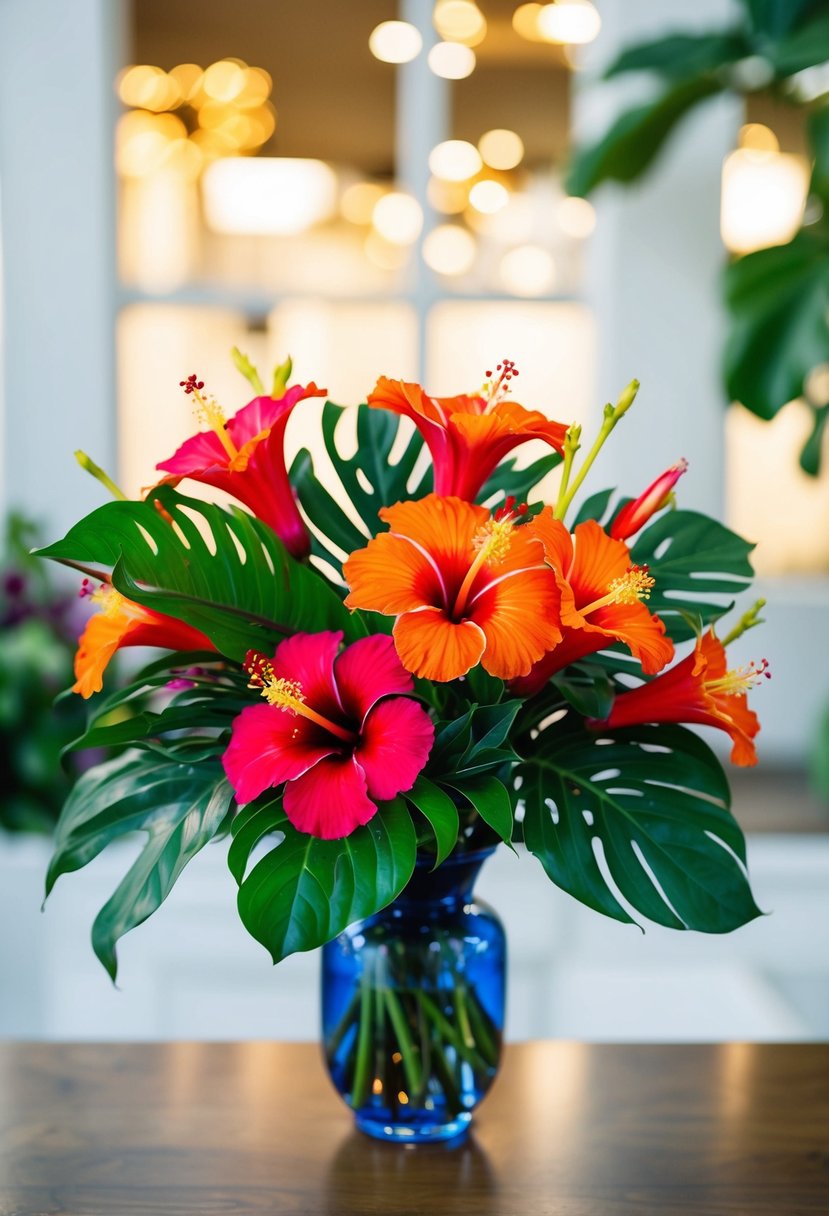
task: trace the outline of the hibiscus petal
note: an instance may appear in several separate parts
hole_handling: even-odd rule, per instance
[[[346,836],[369,821],[377,811],[377,806],[367,795],[365,773],[352,757],[330,757],[322,760],[286,786],[283,803],[286,814],[293,825],[298,830],[322,839],[338,839]]]
[[[624,577],[631,565],[631,556],[628,548],[622,541],[616,540],[607,535],[597,521],[589,520],[576,526],[573,534],[575,557],[572,569],[567,577],[574,593],[577,606],[585,606],[606,595],[613,580]]]
[[[560,616],[560,595],[554,572],[546,566],[518,570],[493,580],[485,590],[476,596],[469,608],[470,618],[482,629],[486,639],[486,648],[481,663],[490,674],[505,680],[527,675],[534,663],[561,641]]]
[[[304,700],[314,711],[339,722],[343,720],[343,710],[334,678],[334,663],[343,639],[342,632],[323,631],[318,633],[297,633],[278,645],[272,663],[275,678],[299,683]]]
[[[402,665],[396,651],[392,638],[386,635],[372,635],[352,643],[335,660],[334,675],[344,709],[350,720],[361,724],[371,708],[380,698],[388,695],[412,692],[413,682],[410,674]]]
[[[404,697],[394,697],[377,703],[370,711],[363,726],[360,742],[354,756],[365,772],[368,791],[372,797],[381,800],[390,799],[400,792],[410,789],[425,765],[434,740],[434,727],[425,709],[415,701]]]
[[[213,467],[225,467],[228,462],[228,455],[217,434],[212,431],[203,431],[195,434],[185,441],[168,460],[157,464],[156,469],[181,478],[193,476]]]
[[[367,547],[352,553],[343,566],[344,577],[350,588],[350,593],[345,602],[347,607],[368,609],[389,615],[397,615],[420,607],[425,604],[443,603],[445,598],[440,572],[430,555],[401,536],[382,533],[370,542]]]
[[[453,622],[439,609],[426,608],[415,612],[408,612],[398,618],[394,628],[394,642],[401,661],[408,670],[423,678],[445,682],[463,675],[480,660],[485,648],[485,635],[478,625],[469,620],[459,623]]]
[[[294,385],[287,389],[283,396],[276,398],[265,395],[256,397],[243,407],[229,420],[228,430],[233,441],[240,448],[247,442],[265,430],[273,428],[281,422],[280,437],[284,434],[288,416],[299,401],[309,397],[323,397],[327,395],[327,390],[318,388],[312,381],[308,386]]]
[[[308,720],[276,706],[262,704],[245,708],[233,723],[230,743],[222,758],[224,770],[240,804],[248,803],[267,789],[297,778],[322,759],[338,750],[337,740]]]
[[[593,614],[591,623],[584,626],[587,631],[597,629],[608,637],[619,640],[629,648],[633,656],[640,661],[644,673],[650,675],[656,674],[671,661],[674,655],[674,643],[667,637],[664,623],[656,616],[650,613],[642,602],[628,605],[610,605],[598,610]]]

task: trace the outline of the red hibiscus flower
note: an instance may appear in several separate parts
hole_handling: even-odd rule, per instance
[[[671,502],[673,488],[681,476],[687,471],[688,462],[683,458],[660,475],[643,493],[620,509],[610,527],[610,535],[615,539],[626,540],[641,530],[654,514]]]
[[[343,633],[326,632],[314,634],[297,634],[280,643],[271,661],[250,651],[245,664],[251,675],[251,687],[259,687],[268,704],[246,707],[233,723],[231,741],[223,758],[224,769],[240,804],[250,802],[266,790],[284,784],[284,810],[296,829],[324,839],[343,838],[373,817],[380,802],[411,788],[426,762],[434,739],[434,727],[424,707],[403,694],[411,693],[414,683],[399,661],[390,637],[377,635],[358,640],[340,652]]]
[[[307,530],[298,509],[285,464],[284,439],[288,419],[295,406],[305,398],[326,396],[327,391],[313,384],[290,387],[281,397],[257,396],[227,421],[215,401],[203,393],[204,383],[192,375],[181,384],[196,402],[199,415],[212,429],[198,432],[183,443],[169,459],[158,464],[157,469],[168,474],[164,481],[174,485],[187,478],[215,487],[228,493],[246,505],[261,520],[270,526],[294,556],[302,558],[309,552],[310,544]]]

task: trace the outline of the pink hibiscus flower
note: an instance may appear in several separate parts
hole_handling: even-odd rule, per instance
[[[231,741],[223,758],[224,769],[240,804],[248,803],[270,788],[285,784],[283,805],[290,822],[299,830],[323,839],[340,839],[369,821],[377,811],[377,804],[411,788],[426,762],[434,739],[434,727],[424,707],[404,695],[413,691],[413,679],[400,663],[390,636],[374,635],[356,641],[340,652],[343,633],[296,634],[279,644],[272,661],[250,651],[244,664],[251,675],[251,686],[260,688],[268,704],[246,707],[233,723]]]
[[[306,397],[325,397],[328,391],[313,384],[292,386],[279,398],[258,395],[226,422],[217,402],[202,392],[204,384],[193,375],[181,384],[195,401],[200,416],[212,429],[198,432],[185,441],[170,458],[155,467],[169,475],[163,480],[174,485],[187,478],[215,487],[228,493],[243,503],[261,520],[270,526],[295,557],[306,557],[310,548],[309,535],[298,509],[285,464],[284,440],[288,419],[295,406]]]

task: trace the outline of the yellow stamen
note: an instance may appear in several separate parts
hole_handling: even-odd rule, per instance
[[[102,583],[89,597],[89,602],[101,608],[102,612],[108,616],[113,616],[120,612],[125,601],[123,596],[108,583]]]
[[[654,578],[650,576],[646,567],[632,566],[625,575],[614,579],[609,584],[607,594],[583,608],[578,609],[581,615],[586,616],[602,607],[614,604],[631,604],[648,599],[655,584]]]
[[[728,670],[723,677],[705,681],[705,690],[714,695],[736,696],[744,694],[754,687],[764,678],[771,678],[768,669],[768,661],[763,659],[758,667],[753,661],[744,667]]]
[[[249,687],[260,689],[262,695],[269,704],[306,718],[348,743],[354,743],[359,739],[357,735],[313,710],[305,701],[301,686],[298,682],[283,678],[276,678],[271,663],[260,660],[252,671]]]
[[[238,450],[234,444],[228,432],[224,412],[212,394],[204,394],[194,387],[192,394],[195,404],[195,414],[198,422],[212,430],[217,435],[231,460],[238,456]]]
[[[511,546],[511,535],[514,525],[511,519],[496,520],[490,519],[478,529],[472,540],[472,545],[477,554],[464,579],[455,601],[453,612],[454,617],[461,616],[476,576],[486,563],[496,565],[504,561],[508,554]]]

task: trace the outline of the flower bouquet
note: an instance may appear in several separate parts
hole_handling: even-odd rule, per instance
[[[87,729],[71,749],[107,747],[110,758],[78,779],[58,825],[46,889],[127,833],[144,832],[144,847],[93,924],[93,950],[114,979],[117,940],[157,910],[194,854],[214,839],[226,841],[241,921],[275,960],[324,945],[323,1034],[331,1076],[365,1130],[381,1136],[429,1139],[461,1132],[497,1070],[504,1013],[504,934],[496,915],[471,894],[481,862],[498,843],[534,854],[553,883],[597,911],[628,924],[641,917],[673,928],[725,933],[759,915],[746,875],[744,838],[729,810],[729,784],[715,755],[688,725],[712,726],[729,734],[735,764],[754,764],[758,723],[746,700],[767,664],[729,669],[728,644],[758,621],[759,603],[730,625],[719,624],[751,581],[750,544],[707,516],[676,507],[675,486],[687,467],[680,461],[634,499],[581,491],[598,452],[635,401],[636,381],[604,413],[596,439],[583,451],[579,426],[558,423],[512,399],[519,369],[504,359],[473,394],[437,399],[415,384],[383,378],[359,408],[321,407],[322,440],[334,475],[303,449],[287,470],[283,439],[290,414],[326,392],[312,384],[289,387],[290,361],[276,369],[269,392],[245,355],[233,353],[255,396],[228,420],[195,374],[180,382],[203,426],[158,468],[162,478],[141,500],[131,501],[82,453],[79,458],[115,495],[42,553],[79,571],[95,611],[79,640],[74,691],[91,700]],[[119,688],[102,690],[106,666],[117,649],[153,646],[165,652]],[[218,488],[246,507],[224,507],[181,493],[182,481]],[[546,444],[547,453],[522,468],[512,453],[530,439]],[[535,501],[534,490],[560,464],[554,500]]]

